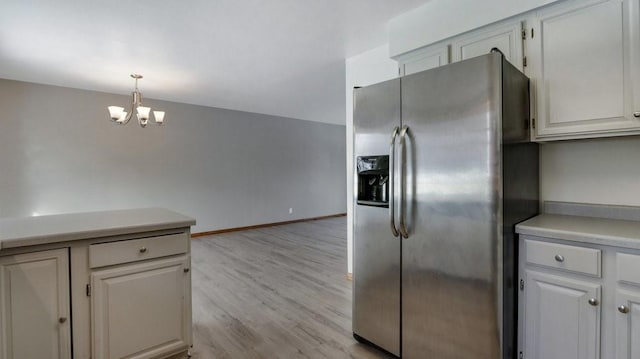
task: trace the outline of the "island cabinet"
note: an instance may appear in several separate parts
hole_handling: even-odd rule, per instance
[[[113,359],[118,358],[150,359],[155,358],[186,358],[192,344],[191,323],[191,289],[190,226],[196,222],[192,219],[164,209],[95,212],[90,214],[63,215],[23,219],[0,220],[0,359],[37,358]]]
[[[640,222],[545,214],[518,225],[520,252],[519,258],[520,288],[518,301],[519,309],[518,317],[519,324],[518,345],[519,357],[525,359],[640,359]]]
[[[162,354],[179,352],[191,345],[191,317],[190,258],[188,257],[189,239],[186,233],[180,233],[133,240],[93,244],[89,246],[89,263],[92,268],[91,279],[91,303],[93,359],[105,359],[131,357],[140,358],[155,358]]]
[[[51,358],[60,359],[71,358],[69,279],[68,249],[58,249],[0,257],[0,358],[5,359],[32,358]]]

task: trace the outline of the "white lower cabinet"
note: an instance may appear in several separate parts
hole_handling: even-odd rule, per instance
[[[589,244],[536,236],[520,235],[519,269],[520,273],[518,343],[519,359],[640,359],[640,249]]]
[[[526,290],[525,299],[526,303],[525,324],[525,350],[527,358],[536,359],[594,359],[599,358],[600,298],[600,285],[583,281],[526,270]]]
[[[24,359],[28,358],[49,359],[62,359],[71,358],[69,282],[68,248],[0,257],[0,359]]]
[[[616,253],[616,278],[618,283],[615,295],[617,310],[615,319],[616,325],[615,331],[616,343],[616,359],[635,359],[640,358],[640,287],[640,265],[640,255],[637,253]]]
[[[186,254],[185,255],[139,263],[127,264],[112,268],[95,271],[91,274],[92,296],[92,333],[93,359],[133,358],[138,359],[163,357],[187,350],[191,342],[191,332],[190,259]]]
[[[623,289],[618,289],[616,296],[617,311],[616,316],[616,359],[635,359],[640,358],[640,289],[635,290]]]

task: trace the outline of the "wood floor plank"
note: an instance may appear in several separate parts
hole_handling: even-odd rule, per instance
[[[253,359],[274,358],[390,358],[384,354],[357,342],[351,336],[351,282],[346,279],[346,217],[332,218],[200,237],[192,241],[192,263],[194,346],[192,353],[194,359],[225,358]]]

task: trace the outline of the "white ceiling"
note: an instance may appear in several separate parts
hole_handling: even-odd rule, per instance
[[[0,5],[0,78],[127,94],[134,88],[129,73],[138,72],[145,76],[139,86],[145,97],[195,104],[269,114],[322,122],[344,124],[345,114],[344,73],[344,59],[386,42],[386,23],[391,17],[423,4],[426,0],[108,0],[1,0]]]

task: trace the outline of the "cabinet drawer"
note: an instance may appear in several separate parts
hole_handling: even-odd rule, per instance
[[[601,250],[539,241],[526,239],[525,241],[526,253],[526,263],[531,264],[590,275],[600,277],[601,275]]]
[[[187,232],[183,233],[129,240],[89,245],[89,264],[90,268],[94,268],[125,263],[173,255],[187,253],[189,246]]]
[[[640,255],[635,255],[623,253],[616,253],[617,273],[617,280],[621,282],[626,282],[640,285]]]

